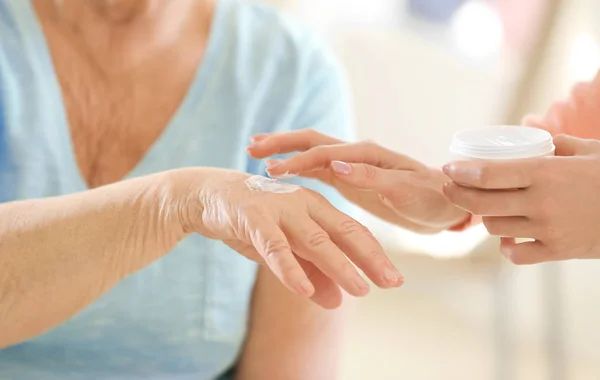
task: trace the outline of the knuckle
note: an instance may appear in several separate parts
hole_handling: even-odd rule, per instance
[[[308,237],[307,242],[308,246],[312,248],[316,248],[321,247],[330,243],[330,238],[328,234],[324,231],[318,231],[311,233]]]
[[[319,157],[326,156],[328,153],[330,147],[326,145],[320,145],[310,149],[311,154],[316,156]]]
[[[251,203],[239,208],[241,216],[243,214],[242,221],[245,216],[245,219],[252,223],[255,223],[261,220],[265,220],[266,211],[264,207],[255,203]]]
[[[267,258],[275,258],[282,253],[289,250],[289,246],[287,242],[281,239],[271,239],[266,241],[265,248],[265,254]]]
[[[364,179],[366,182],[370,182],[375,180],[377,177],[377,173],[376,168],[370,165],[364,165]]]
[[[310,129],[304,129],[303,131],[306,136],[310,138],[316,138],[320,136],[321,134],[317,131],[314,129],[308,128]]]
[[[363,140],[355,144],[358,146],[367,147],[377,145],[373,140],[369,139],[365,140]]]
[[[359,233],[363,233],[365,232],[365,228],[360,224],[354,220],[352,219],[346,219],[340,224],[339,229],[341,233],[345,235],[349,235]]]
[[[365,258],[370,261],[373,261],[383,257],[382,253],[380,251],[376,250],[371,250],[366,253]]]

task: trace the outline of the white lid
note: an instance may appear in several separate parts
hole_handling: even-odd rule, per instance
[[[550,154],[554,151],[554,148],[552,136],[546,131],[537,128],[521,126],[499,125],[457,132],[454,136],[450,150],[453,154],[476,159],[496,159],[500,160],[529,158],[543,156]]]

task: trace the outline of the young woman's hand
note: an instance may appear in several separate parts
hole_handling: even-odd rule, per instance
[[[490,234],[502,237],[501,252],[516,264],[532,264],[544,262],[574,259],[600,258],[600,199],[597,195],[600,188],[600,141],[580,139],[563,135],[555,136],[556,157],[546,157],[521,161],[499,162],[457,162],[446,165],[445,170],[453,181],[445,187],[445,193],[453,203],[477,215],[483,216],[483,222]],[[515,238],[533,238],[534,242],[515,243]]]
[[[600,92],[600,70],[593,81],[587,82],[581,82],[573,86],[571,93],[568,99],[554,102],[543,116],[530,115],[523,119],[523,124],[547,130],[553,135],[564,134],[587,139],[600,139]]]
[[[292,175],[316,178],[334,187],[347,199],[371,213],[394,224],[422,233],[435,233],[459,225],[468,218],[468,214],[450,203],[442,192],[443,184],[449,180],[440,170],[431,168],[409,157],[389,150],[372,142],[347,143],[311,130],[303,130],[295,132],[255,136],[248,152],[252,157],[262,159],[283,153],[301,152],[283,161],[275,160],[267,161],[268,173],[273,177]]]

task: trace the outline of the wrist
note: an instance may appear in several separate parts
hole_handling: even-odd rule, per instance
[[[166,184],[163,191],[169,193],[173,203],[174,211],[177,216],[177,223],[183,234],[198,233],[209,238],[216,238],[215,233],[211,231],[210,224],[205,223],[207,211],[213,211],[217,208],[223,206],[222,199],[230,199],[232,195],[227,193],[234,189],[249,176],[248,174],[226,169],[210,168],[187,168],[165,172]]]
[[[185,168],[164,172],[160,174],[161,178],[156,182],[159,186],[152,192],[155,199],[163,199],[164,205],[169,215],[165,217],[164,223],[168,230],[176,231],[184,236],[196,232],[201,233],[203,229],[202,218],[206,202],[205,200],[206,184],[210,179],[210,169],[198,168]]]

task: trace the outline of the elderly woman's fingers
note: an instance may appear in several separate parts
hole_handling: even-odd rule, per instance
[[[356,265],[378,286],[383,288],[398,287],[403,283],[403,277],[385,254],[383,249],[371,232],[364,226],[348,216],[341,213],[334,208],[330,206],[311,210],[311,217],[327,232],[331,239],[346,255],[352,262]]]
[[[369,293],[369,286],[349,260],[346,255],[331,239],[328,233],[324,230],[314,221],[310,218],[305,216],[295,216],[295,217],[282,220],[282,227],[290,240],[291,246],[295,254],[306,260],[311,262],[321,271],[337,283],[350,294],[354,296],[363,296]]]
[[[294,256],[313,285],[315,290],[313,294],[307,293],[302,293],[299,295],[310,297],[311,300],[322,307],[328,309],[335,309],[341,305],[343,298],[341,290],[337,284],[332,279],[328,277],[322,272],[312,263],[297,256]],[[257,257],[261,257],[254,246],[246,244],[238,240],[229,240],[223,242],[228,246],[239,253],[249,258],[256,260]],[[263,265],[267,264],[263,261],[258,261]]]
[[[286,236],[276,224],[267,219],[257,218],[251,222],[249,226],[252,231],[250,235],[253,245],[265,262],[282,283],[292,291],[297,294],[309,297],[313,295],[315,291],[314,286],[296,259],[292,251]]]
[[[340,306],[343,300],[343,295],[341,290],[337,283],[327,276],[312,263],[299,257],[296,258],[315,287],[315,292],[310,299],[317,304],[326,309],[334,309]]]

